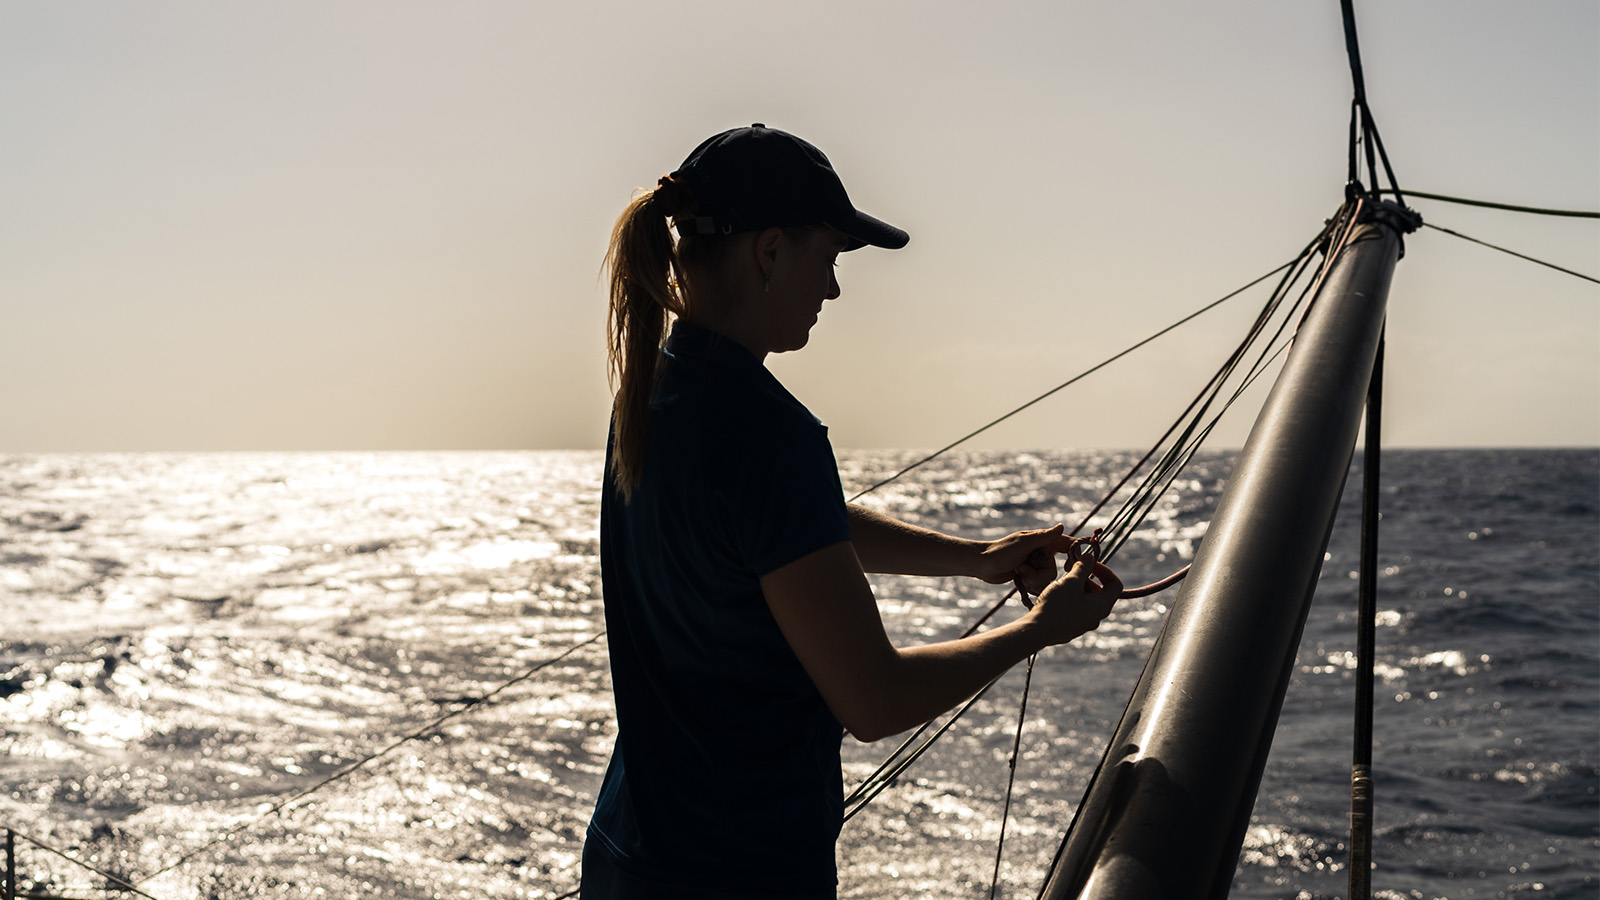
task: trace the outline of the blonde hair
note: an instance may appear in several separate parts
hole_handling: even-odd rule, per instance
[[[662,177],[655,189],[640,193],[627,205],[615,224],[603,265],[608,281],[610,310],[607,325],[609,377],[613,389],[612,430],[610,475],[626,503],[641,482],[648,439],[651,401],[662,345],[673,318],[685,315],[693,304],[717,304],[721,271],[742,233],[691,234],[674,239],[667,221],[695,215],[695,198],[683,181],[670,175]],[[789,240],[803,241],[823,225],[782,227]]]
[[[607,328],[609,374],[613,390],[611,476],[626,503],[641,481],[648,440],[651,400],[662,344],[672,319],[685,314],[691,302],[691,270],[703,278],[717,265],[732,242],[727,235],[693,235],[674,240],[667,220],[693,214],[696,207],[691,193],[683,181],[665,175],[654,189],[636,196],[623,211],[614,228],[603,266],[608,275],[610,313]]]
[[[611,476],[626,502],[640,482],[648,436],[650,402],[661,345],[672,316],[684,313],[684,302],[679,290],[681,272],[675,244],[668,228],[660,187],[635,197],[624,210],[614,227],[603,267],[608,272],[610,312],[607,325],[609,376],[613,390]]]

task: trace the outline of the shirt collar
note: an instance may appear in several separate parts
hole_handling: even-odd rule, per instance
[[[671,358],[715,366],[724,370],[732,377],[748,379],[748,383],[775,396],[784,402],[795,406],[820,425],[820,421],[771,374],[757,357],[735,339],[679,318],[675,320],[663,351]]]
[[[734,339],[682,319],[677,319],[663,349],[671,356],[692,358],[752,375],[759,373],[768,378],[772,377],[760,360],[746,348]]]

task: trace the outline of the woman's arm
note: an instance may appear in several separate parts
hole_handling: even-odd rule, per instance
[[[1017,532],[993,542],[959,538],[916,526],[852,504],[847,508],[852,542],[862,570],[872,573],[915,575],[963,575],[977,577],[992,583],[1003,583],[1020,577],[1031,591],[1040,591],[1057,575],[1053,555],[1068,550],[1074,540],[1063,535],[1063,526],[1042,530]],[[1050,557],[1046,566],[1044,556]]]
[[[851,542],[828,546],[764,576],[760,582],[768,605],[788,642],[837,719],[860,740],[873,741],[921,723],[962,701],[1019,661],[1045,647],[1066,642],[1094,628],[1108,615],[1122,585],[1107,567],[1097,565],[1091,570],[1100,585],[1089,580],[1091,568],[1083,562],[1045,588],[1035,606],[1017,620],[968,638],[903,649],[895,648],[887,638],[873,595]]]

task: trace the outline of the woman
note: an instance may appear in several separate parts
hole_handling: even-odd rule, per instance
[[[846,504],[825,427],[763,367],[767,354],[803,348],[824,302],[840,295],[833,268],[840,253],[870,244],[894,250],[907,244],[905,232],[855,210],[826,156],[792,135],[759,124],[715,135],[626,209],[616,226],[607,260],[611,293],[610,356],[616,387],[601,532],[604,593],[619,732],[584,848],[583,897],[834,898],[834,845],[842,822],[841,727],[867,742],[911,727],[956,704],[1029,654],[1092,630],[1108,613],[1122,586],[1107,568],[1080,563],[1055,581],[1054,554],[1071,546],[1060,525],[987,542],[948,537]],[[1017,579],[1039,592],[1039,602],[1017,620],[966,639],[898,650],[885,634],[865,572],[975,576],[996,584]]]

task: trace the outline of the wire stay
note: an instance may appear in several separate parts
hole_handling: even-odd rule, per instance
[[[1535,207],[1461,198],[1447,195],[1417,191],[1407,189],[1406,195],[1470,206],[1523,213],[1550,216],[1600,219],[1600,212],[1583,210],[1571,210]],[[1387,188],[1374,192],[1380,194],[1390,194],[1395,193]]]
[[[913,470],[966,442],[1139,348],[1158,338],[1293,265],[1295,260],[1279,266],[1235,290],[1172,323],[1121,351],[1070,378],[1019,406],[908,465],[891,475],[854,494],[846,502],[852,502],[898,479]]]
[[[1456,231],[1424,221],[1422,224],[1426,227],[1449,234],[1468,241],[1538,264],[1593,283],[1600,284],[1600,279],[1592,276],[1569,269],[1475,238],[1466,235]]]

